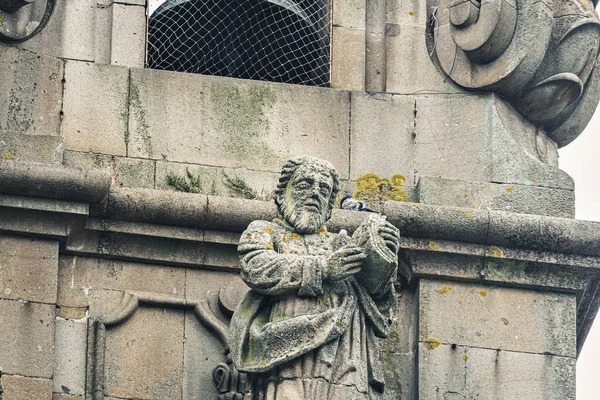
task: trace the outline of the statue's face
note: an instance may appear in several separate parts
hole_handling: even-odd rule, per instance
[[[283,215],[289,223],[294,226],[297,232],[302,233],[315,233],[326,221],[329,210],[329,200],[332,193],[333,185],[333,180],[328,170],[320,168],[314,165],[304,164],[298,168],[290,180],[286,192],[286,200],[287,206]]]

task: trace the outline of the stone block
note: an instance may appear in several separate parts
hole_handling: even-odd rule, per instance
[[[51,378],[53,371],[55,316],[55,306],[51,305],[9,300],[0,300],[0,344],[2,351],[2,368],[4,373],[45,378]]]
[[[449,80],[445,80],[445,75],[437,69],[430,59],[426,45],[425,26],[388,24],[386,31],[387,39],[387,56],[386,91],[391,93],[410,94],[455,93],[465,92]]]
[[[128,187],[147,188],[154,188],[155,182],[155,160],[148,160],[128,158],[117,157],[114,159],[115,165],[115,179],[118,184]]]
[[[351,99],[352,105],[351,128],[351,169],[350,178],[355,179],[368,172],[373,172],[384,177],[390,177],[395,174],[403,174],[407,179],[406,186],[413,186],[414,164],[413,156],[414,152],[413,136],[415,105],[415,100],[408,96],[396,96],[381,94],[369,94],[353,92]]]
[[[573,190],[540,187],[524,185],[502,184],[483,182],[469,182],[464,180],[448,179],[434,177],[420,176],[418,185],[419,203],[453,206],[457,207],[491,209],[520,213],[543,215],[555,217],[570,218],[575,218],[575,194]]]
[[[6,236],[0,236],[0,298],[42,302],[54,304],[57,298],[57,280],[59,243],[55,241],[21,238]]]
[[[340,27],[365,30],[367,0],[333,0],[332,7],[332,22],[334,27]]]
[[[188,400],[203,400],[209,398],[218,398],[219,394],[216,389],[212,374],[213,369],[220,363],[226,362],[226,357],[223,346],[217,339],[214,334],[202,325],[192,311],[185,311],[184,368],[183,393],[182,398]]]
[[[338,27],[334,26],[332,32],[331,67],[331,88],[350,90],[365,91],[365,86],[366,41],[365,29],[354,29]]]
[[[74,285],[74,274],[77,257],[61,255],[58,264],[58,284],[57,303],[61,308],[57,311],[62,318],[71,319],[61,314],[64,308],[70,308],[79,309],[83,308],[83,315],[73,319],[78,319],[83,317],[88,304],[84,288]],[[66,310],[66,312],[70,313],[74,310]]]
[[[62,142],[60,137],[52,135],[24,134],[8,131],[0,132],[0,159],[50,164],[51,163],[58,163],[62,162]]]
[[[365,90],[368,92],[385,92],[386,76],[386,72],[387,68],[386,64],[387,42],[385,34],[367,33],[366,40],[365,80]]]
[[[49,379],[33,378],[20,376],[2,375],[2,384],[4,388],[2,395],[4,400],[52,400],[52,381]]]
[[[119,4],[115,2],[112,6],[112,29],[111,52],[111,63],[115,65],[119,65],[131,67],[144,67],[146,46],[146,10],[145,5]]]
[[[62,58],[86,61],[94,61],[94,48],[95,42],[94,31],[96,12],[96,0],[58,0],[48,24],[40,33],[29,40],[19,44],[19,47],[25,48],[40,54]]]
[[[279,179],[279,174],[270,172],[255,171],[244,168],[228,168],[157,161],[156,172],[156,188],[174,190],[173,186],[168,185],[166,176],[171,175],[181,177],[187,177],[187,170],[196,178],[200,180],[202,191],[203,194],[244,198],[242,191],[231,184],[228,184],[226,176],[234,180],[241,179],[247,186],[261,198],[269,201]]]
[[[148,308],[142,307],[129,319],[124,323],[118,326],[107,330],[106,337],[105,366],[105,395],[120,398],[161,399],[181,399],[183,376],[182,368],[184,361],[183,345],[184,331],[184,312],[179,310],[171,310],[160,308]]]
[[[331,161],[346,179],[348,168],[349,92],[297,85],[291,85],[144,69],[131,69],[130,131],[129,156],[234,168],[244,167],[252,170],[278,172],[285,161],[294,156],[311,155]]]
[[[416,167],[420,175],[475,181],[480,181],[556,188],[573,190],[572,178],[549,162],[549,154],[541,156],[535,127],[520,116],[505,104],[503,100],[494,95],[432,95],[417,97],[415,152]],[[465,118],[463,110],[470,110],[471,118]]]
[[[497,349],[474,348],[444,344],[434,348],[429,343],[426,348],[421,342],[419,349],[419,399],[434,399],[441,398],[449,400],[478,399],[517,399],[540,400],[575,400],[575,358],[505,351]]]
[[[111,48],[113,24],[113,17],[112,2],[104,2],[101,0],[97,1],[98,6],[96,10],[95,19],[95,63],[100,64],[111,64]],[[107,4],[100,4],[102,3],[109,3]]]
[[[417,368],[417,349],[418,343],[417,332],[418,328],[417,317],[417,302],[414,289],[400,289],[392,315],[392,327],[388,338],[379,341],[384,368],[386,386],[383,399],[388,400],[401,398],[402,399],[417,400],[418,385]]]
[[[53,378],[53,391],[56,393],[61,393],[73,395],[83,395],[85,391],[85,384],[87,341],[87,320],[85,319],[79,321],[69,320],[58,318],[56,322],[55,343],[54,373]]]
[[[239,274],[195,269],[188,269],[186,277],[186,299],[192,301],[196,301],[200,299],[205,299],[217,294],[218,294],[219,290],[234,281],[241,280]]]
[[[68,150],[63,152],[63,164],[68,167],[87,170],[94,169],[101,169],[109,171],[114,178],[115,173],[114,170],[114,156],[87,152],[71,151]]]
[[[483,285],[427,280],[420,280],[419,340],[433,339],[444,344],[453,344],[495,349],[507,350],[572,357],[576,357],[576,300],[574,295],[538,292],[532,290],[505,288]]]
[[[135,290],[166,294],[176,297],[183,297],[185,285],[184,281],[185,271],[180,268],[158,266],[121,261],[76,257],[73,282],[75,286],[119,290]]]
[[[112,314],[120,309],[124,293],[123,291],[90,288],[86,288],[87,301],[89,302],[89,318],[102,318]]]
[[[417,0],[387,0],[387,15],[388,23],[406,26],[414,26],[425,27],[427,24],[427,6],[428,2]]]
[[[70,61],[66,64],[65,71],[64,116],[62,128],[65,150],[71,150],[125,156],[126,152],[127,124],[128,112],[127,102],[128,84],[128,68],[93,64],[82,62]]]
[[[70,395],[57,393],[53,393],[52,396],[52,400],[85,400],[83,396]]]
[[[8,133],[59,136],[60,116],[63,86],[61,81],[63,76],[63,63],[55,58],[47,57],[13,47],[0,46],[0,94],[0,133]]]

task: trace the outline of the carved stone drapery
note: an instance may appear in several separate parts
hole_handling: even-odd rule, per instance
[[[433,35],[430,41],[431,52],[443,70],[454,82],[467,89],[493,91],[502,95],[520,112],[535,125],[543,129],[560,147],[568,144],[580,134],[591,117],[600,99],[600,91],[598,87],[598,53],[600,46],[600,22],[591,0],[568,1],[560,0],[549,0],[538,2],[530,0],[440,0],[432,10],[430,18]]]

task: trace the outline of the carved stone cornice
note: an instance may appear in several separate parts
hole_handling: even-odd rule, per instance
[[[0,167],[0,232],[31,237],[52,238],[61,242],[61,253],[119,260],[130,260],[165,266],[177,266],[235,272],[239,270],[237,244],[241,233],[253,219],[269,220],[276,217],[276,206],[268,202],[156,190],[119,188],[104,184],[107,175],[44,165],[16,165],[8,172]],[[472,209],[401,202],[385,202],[382,214],[401,231],[401,261],[412,271],[413,281],[422,278],[457,280],[495,285],[574,294],[577,300],[577,325],[578,351],[583,344],[600,305],[600,223],[492,210]],[[343,228],[352,232],[369,214],[335,209],[327,229],[336,232]],[[8,185],[21,180],[36,182],[38,194],[27,185]],[[68,190],[67,182],[80,182],[77,190]]]
[[[433,33],[429,39],[432,58],[453,81],[467,89],[491,91],[501,94],[525,117],[548,134],[561,147],[570,143],[583,131],[600,99],[598,53],[600,46],[600,21],[591,1],[540,0],[439,0],[430,9],[430,20]]]

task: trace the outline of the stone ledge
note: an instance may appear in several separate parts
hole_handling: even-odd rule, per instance
[[[65,168],[57,165],[36,163],[26,163],[10,161],[0,161],[0,193],[27,196],[73,201],[81,201],[90,203],[101,202],[106,196],[111,184],[111,177],[106,171],[94,170],[81,170]]]
[[[78,171],[59,167],[5,162],[0,170],[0,232],[31,237],[54,238],[66,243],[60,253],[112,259],[136,261],[158,265],[187,267],[234,272],[239,268],[236,247],[239,235],[253,219],[269,220],[276,217],[276,205],[268,202],[147,189],[128,189],[110,186],[110,179],[107,172]],[[600,282],[600,223],[561,218],[498,211],[398,202],[385,202],[382,213],[402,232],[402,259],[409,267],[415,278],[431,277],[456,281],[480,282],[495,285],[575,294],[577,301],[577,332],[579,350],[582,345],[600,305],[598,289]],[[352,232],[369,214],[335,209],[327,228],[334,232],[344,229]]]
[[[44,164],[0,161],[0,194],[55,199],[71,202],[83,202],[94,206],[90,212],[93,216],[109,219],[209,229],[232,232],[242,232],[251,221],[259,219],[268,220],[276,217],[276,206],[269,202],[148,189],[111,187],[111,179],[108,170],[79,170]],[[424,238],[454,240],[466,242],[590,256],[600,256],[600,223],[595,222],[501,211],[399,202],[384,203],[383,213],[390,221],[400,228],[403,235]],[[341,210],[335,210],[328,226],[334,232],[342,228],[353,231],[367,215]]]

